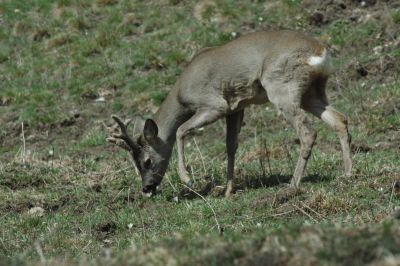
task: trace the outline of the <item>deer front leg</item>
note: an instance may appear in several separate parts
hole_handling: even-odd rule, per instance
[[[242,110],[227,116],[226,117],[227,132],[226,136],[227,156],[228,157],[227,172],[227,182],[225,194],[225,197],[229,197],[231,193],[233,188],[234,168],[235,159],[235,155],[238,145],[238,135],[239,135],[243,119],[244,111]]]
[[[192,185],[192,181],[190,180],[189,175],[186,169],[184,154],[184,137],[190,133],[193,129],[204,126],[213,122],[220,118],[224,114],[220,111],[211,109],[199,109],[191,118],[180,126],[177,131],[176,136],[177,141],[178,163],[178,170],[179,176],[182,182],[190,186]]]

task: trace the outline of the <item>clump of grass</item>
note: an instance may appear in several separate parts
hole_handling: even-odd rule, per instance
[[[0,45],[0,63],[2,63],[8,60],[9,60],[10,56],[12,52],[12,50],[10,46],[4,43],[3,43],[1,44]]]
[[[36,28],[31,34],[30,36],[30,40],[33,41],[42,41],[42,40],[50,37],[50,33],[45,29]]]
[[[80,145],[83,147],[92,147],[101,146],[105,144],[106,142],[106,136],[105,132],[98,130],[92,130],[86,134],[80,142]]]
[[[73,17],[68,20],[67,21],[66,23],[71,30],[74,31],[82,31],[87,30],[91,28],[91,26],[87,20],[86,20],[82,17]]]
[[[394,23],[396,24],[400,24],[400,11],[398,10],[392,10],[390,14],[392,18]]]
[[[0,185],[5,186],[13,190],[29,187],[41,187],[49,185],[55,182],[55,177],[59,173],[57,169],[54,169],[43,166],[41,167],[35,167],[28,164],[24,165],[17,163],[13,163],[6,166],[2,171],[2,178],[0,182]]]
[[[31,27],[29,24],[23,21],[18,21],[14,24],[13,31],[13,35],[17,37],[24,35],[30,31]]]
[[[161,105],[161,104],[165,99],[168,93],[167,91],[157,91],[159,92],[155,92],[150,95],[150,97],[157,106]]]

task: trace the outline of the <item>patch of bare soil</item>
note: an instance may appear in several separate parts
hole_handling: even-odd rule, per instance
[[[373,149],[376,150],[381,150],[392,149],[399,150],[400,152],[400,130],[389,130],[391,131],[386,132],[385,136],[382,139],[382,140],[374,144]]]
[[[117,228],[117,224],[113,221],[105,221],[101,223],[95,228],[95,229],[97,233],[97,238],[101,240],[104,240],[115,232]]]

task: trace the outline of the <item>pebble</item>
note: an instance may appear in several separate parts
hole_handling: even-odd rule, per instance
[[[35,207],[31,208],[28,212],[28,214],[36,217],[42,217],[44,215],[45,211],[43,208],[39,207]]]

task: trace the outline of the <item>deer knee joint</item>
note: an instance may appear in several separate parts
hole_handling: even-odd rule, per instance
[[[330,107],[326,109],[328,110],[328,112],[324,112],[322,115],[323,120],[327,120],[325,121],[334,128],[340,134],[347,134],[348,130],[347,129],[348,125],[348,121],[346,116],[343,114]]]
[[[187,134],[188,133],[183,130],[184,129],[178,128],[177,133],[176,131],[176,135],[177,139],[183,139]]]
[[[305,138],[307,142],[308,145],[313,145],[314,142],[317,136],[317,132],[313,129],[311,130],[306,134]]]
[[[301,142],[306,146],[311,146],[314,142],[317,136],[317,132],[311,127],[307,125],[302,125],[301,127],[300,125],[300,130],[299,134]]]

